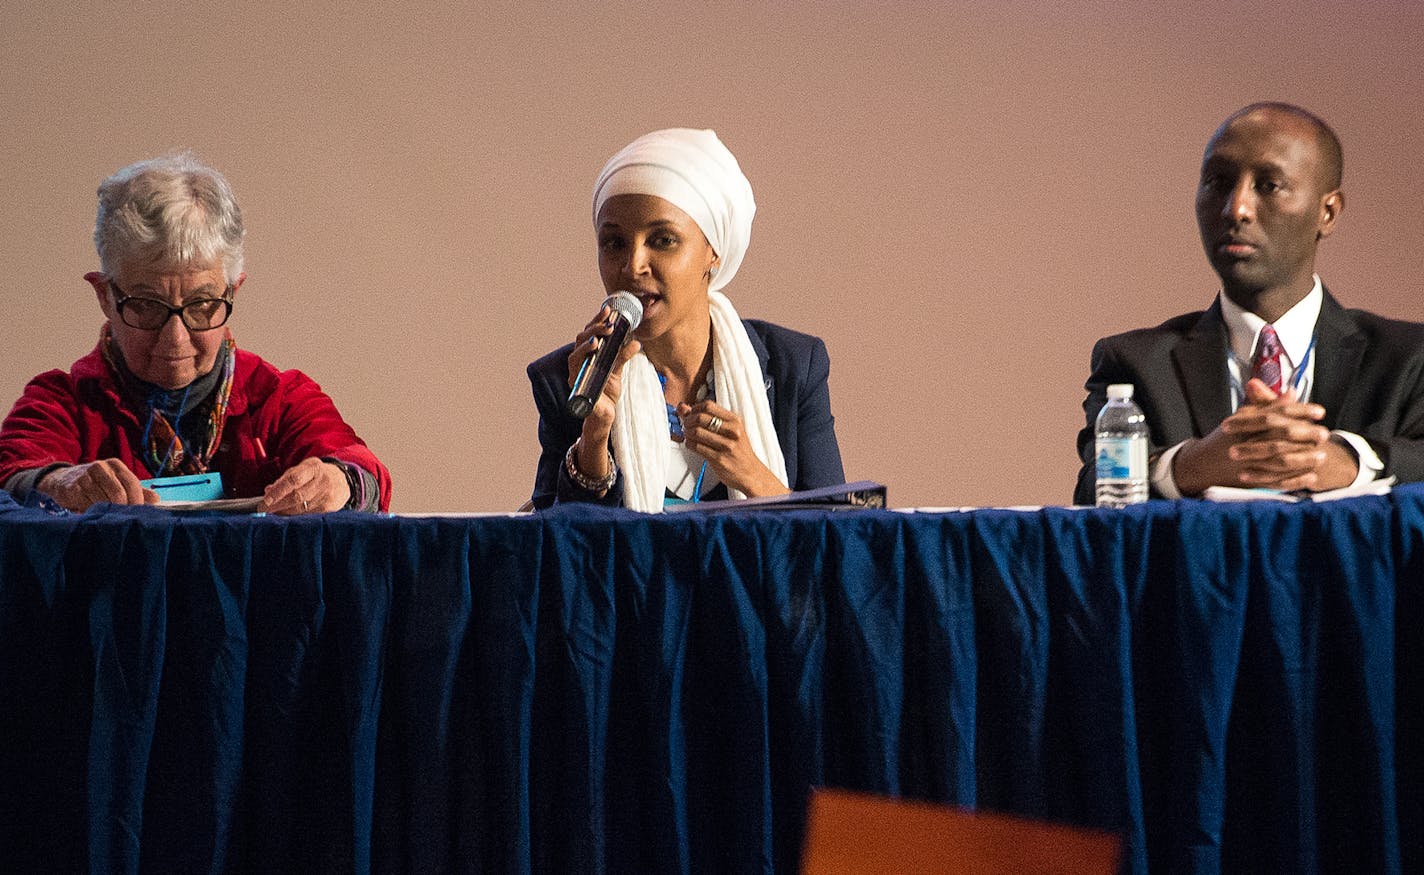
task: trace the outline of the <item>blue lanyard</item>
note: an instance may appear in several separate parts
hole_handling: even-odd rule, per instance
[[[695,485],[694,490],[694,494],[691,500],[694,503],[700,502],[703,481],[707,468],[708,462],[704,459],[701,465]]]
[[[178,425],[184,412],[187,397],[192,386],[191,382],[185,389],[178,406],[178,411],[174,418],[172,427],[177,445],[186,446],[183,441],[178,429]],[[140,443],[143,448],[148,446],[154,413],[153,403],[150,398],[149,417],[144,429]],[[174,443],[170,442],[167,452],[159,464],[159,470],[154,472],[155,477],[162,476],[176,447]]]
[[[1303,381],[1307,366],[1310,360],[1316,341],[1316,335],[1313,334],[1299,366],[1298,365],[1292,380],[1292,388],[1296,390],[1297,398],[1299,397],[1300,387]]]

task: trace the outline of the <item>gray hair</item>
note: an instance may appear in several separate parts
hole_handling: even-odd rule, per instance
[[[242,272],[244,229],[241,213],[229,184],[219,172],[201,163],[193,154],[186,151],[134,163],[119,170],[100,184],[94,238],[103,271],[112,276],[121,262],[129,260],[166,268],[206,267],[221,261],[227,280],[233,283]]]

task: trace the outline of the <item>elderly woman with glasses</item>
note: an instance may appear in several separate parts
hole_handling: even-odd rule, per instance
[[[298,370],[281,370],[237,346],[227,325],[243,282],[243,218],[225,177],[185,153],[144,161],[122,169],[100,184],[94,236],[101,270],[85,274],[106,319],[96,349],[65,371],[53,370],[32,379],[0,428],[0,485],[22,502],[38,491],[79,512],[96,503],[137,504],[158,502],[157,492],[145,485],[147,479],[218,472],[226,497],[260,497],[259,510],[276,514],[387,509],[392,488],[388,471],[350,427],[316,383]]]

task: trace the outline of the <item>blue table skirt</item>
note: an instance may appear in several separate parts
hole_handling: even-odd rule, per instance
[[[593,508],[563,508],[528,517],[403,519],[342,514],[300,519],[171,516],[155,509],[115,509],[72,518],[0,509],[0,871],[795,872],[809,787],[834,785],[1111,829],[1125,837],[1128,872],[1400,872],[1424,868],[1420,704],[1424,488],[1323,505],[1153,503],[1125,511],[1065,510],[914,514],[879,511],[643,515]]]

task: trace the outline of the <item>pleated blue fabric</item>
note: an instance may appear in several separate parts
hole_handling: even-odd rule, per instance
[[[578,505],[522,517],[389,518],[347,513],[296,519],[185,516],[119,507],[67,518],[0,506],[0,870],[87,872],[796,872],[809,789],[828,785],[1109,829],[1124,837],[1126,872],[1403,872],[1424,868],[1420,685],[1424,656],[1424,487],[1321,505],[1152,503],[1132,508],[913,514],[887,511],[696,512],[658,517]]]

